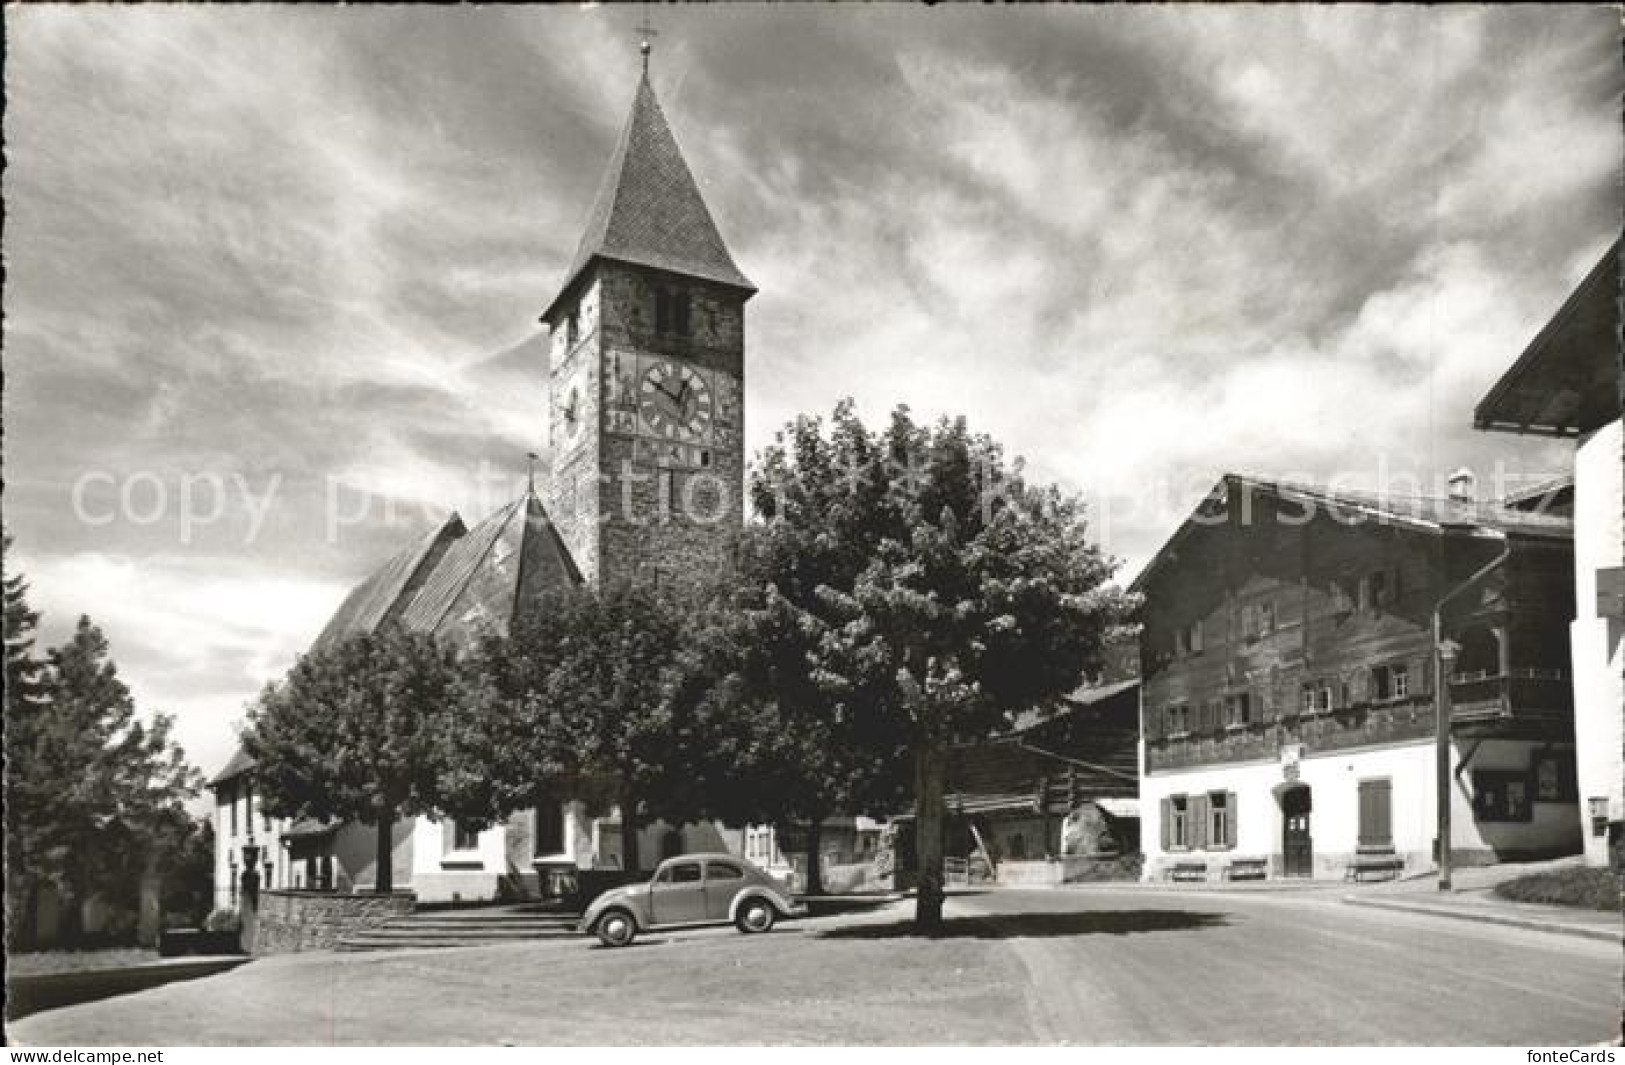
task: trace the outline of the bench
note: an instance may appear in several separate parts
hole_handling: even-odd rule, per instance
[[[1405,860],[1396,854],[1364,854],[1355,856],[1350,862],[1345,871],[1345,879],[1354,882],[1361,882],[1367,879],[1388,880],[1397,879],[1405,867]]]
[[[1201,882],[1207,880],[1207,866],[1205,862],[1185,861],[1175,863],[1169,870],[1170,880],[1178,882],[1188,882],[1192,881]]]
[[[1224,869],[1224,879],[1231,881],[1244,880],[1262,880],[1267,878],[1268,872],[1268,860],[1264,858],[1244,857],[1232,859]]]

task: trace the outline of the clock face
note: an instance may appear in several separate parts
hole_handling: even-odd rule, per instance
[[[664,360],[657,360],[649,364],[639,385],[638,410],[644,431],[673,440],[698,441],[709,437],[714,414],[713,397],[704,378],[692,368]]]

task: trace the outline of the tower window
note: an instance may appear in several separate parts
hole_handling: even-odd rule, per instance
[[[662,288],[656,290],[656,331],[660,333],[674,333],[684,337],[692,335],[692,303],[690,295],[686,292]]]
[[[573,308],[566,319],[566,342],[569,346],[575,344],[579,336],[579,311]]]

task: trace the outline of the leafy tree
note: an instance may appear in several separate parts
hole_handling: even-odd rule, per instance
[[[841,701],[831,699],[813,674],[817,645],[790,603],[769,586],[747,582],[720,608],[710,612],[679,672],[672,694],[675,711],[691,722],[684,770],[697,786],[696,802],[707,814],[733,824],[760,823],[805,828],[808,893],[822,891],[819,856],[822,822],[834,813],[895,808],[903,799],[903,782],[896,771],[906,737],[873,728],[887,720],[847,713]]]
[[[692,759],[668,694],[688,642],[687,598],[653,583],[628,581],[558,594],[519,619],[511,636],[486,643],[470,660],[472,677],[464,683],[451,746],[456,753],[446,803],[486,821],[531,804],[562,783],[581,793],[603,787],[614,796],[621,810],[621,846],[624,867],[639,868],[637,829],[652,816],[664,816],[676,822],[691,819],[698,809],[695,785],[686,770]]]
[[[214,897],[213,888],[216,844],[212,818],[204,817],[188,821],[168,842],[161,893],[162,911],[165,916],[173,914],[183,916],[190,926],[200,927],[213,908]]]
[[[185,803],[199,792],[201,779],[172,738],[173,718],[159,713],[142,722],[128,689],[119,678],[104,635],[82,616],[69,642],[48,652],[42,671],[12,653],[13,647],[26,648],[34,616],[23,604],[21,580],[7,581],[6,811],[7,861],[22,920],[15,927],[18,944],[31,942],[39,888],[48,884],[61,896],[65,939],[78,939],[82,904],[94,893],[123,898],[134,880],[130,872],[151,866],[178,825],[186,821]],[[14,668],[25,679],[16,693],[9,688]]]
[[[844,401],[829,422],[805,417],[792,422],[762,457],[751,479],[752,503],[764,520],[752,533],[745,566],[787,603],[808,653],[805,669],[835,715],[858,737],[904,734],[913,764],[919,880],[915,926],[929,932],[940,926],[943,882],[943,795],[948,744],[984,738],[1018,712],[1067,693],[1099,665],[1106,635],[1127,614],[1128,600],[1107,584],[1114,566],[1087,537],[1082,502],[1052,487],[1031,485],[991,438],[970,432],[961,418],[921,426],[899,407],[884,430],[871,433]]]
[[[398,818],[436,811],[440,795],[439,776],[446,757],[446,715],[456,695],[459,671],[455,653],[428,634],[412,633],[393,626],[376,633],[364,633],[301,657],[282,683],[268,687],[251,709],[241,741],[254,759],[267,815],[361,822],[376,827],[376,891],[383,895],[393,891],[392,830]]]

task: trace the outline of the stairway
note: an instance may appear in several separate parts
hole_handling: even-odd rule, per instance
[[[424,909],[394,918],[379,926],[350,933],[339,939],[335,949],[346,952],[474,946],[574,936],[578,915],[532,904],[519,904],[445,909]]]

